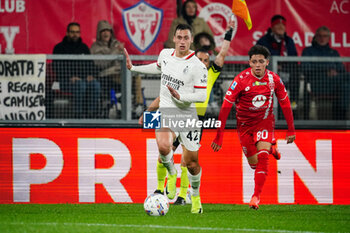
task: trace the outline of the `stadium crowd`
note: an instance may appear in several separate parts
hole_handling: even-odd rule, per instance
[[[350,79],[349,74],[343,64],[339,62],[279,62],[277,71],[285,85],[291,99],[294,118],[304,120],[312,119],[343,120],[348,120],[350,100],[348,93],[350,89]],[[54,80],[59,82],[60,93],[68,96],[71,102],[67,117],[80,119],[85,118],[115,118],[115,114],[109,114],[112,108],[120,99],[117,93],[121,93],[121,78],[122,72],[121,61],[96,60],[92,61],[86,60],[82,61],[72,60],[55,60],[52,64],[52,69],[48,71],[48,76],[54,76]],[[124,46],[115,36],[112,24],[104,20],[98,22],[96,33],[96,39],[90,48],[83,42],[80,33],[80,25],[76,22],[69,23],[63,40],[54,47],[53,54],[85,54],[122,55]],[[210,54],[216,55],[215,42],[213,38],[213,33],[208,25],[198,14],[197,3],[193,0],[186,0],[182,6],[181,15],[172,22],[169,32],[168,40],[164,43],[164,48],[171,48],[175,45],[172,40],[175,28],[179,23],[190,25],[193,29],[194,43],[190,45],[192,50],[204,49]],[[270,52],[272,56],[298,56],[294,41],[287,33],[287,19],[281,15],[274,15],[271,19],[271,24],[266,33],[256,43],[265,46]],[[329,46],[331,31],[325,26],[321,26],[316,31],[311,46],[304,49],[301,56],[323,56],[340,57],[338,52]],[[133,75],[133,118],[137,118],[147,107],[145,98],[142,88],[140,75]],[[47,90],[46,113],[48,118],[59,118],[55,113],[53,103],[57,95],[57,90],[53,91],[50,86]],[[218,97],[220,103],[214,101],[215,94],[208,100],[210,105],[220,106],[223,96]],[[316,104],[317,113],[312,116],[312,104]],[[214,94],[222,87],[216,84],[213,88]],[[281,108],[278,113],[278,118],[283,119]],[[218,109],[212,112],[217,115]],[[267,68],[271,69],[271,65]]]

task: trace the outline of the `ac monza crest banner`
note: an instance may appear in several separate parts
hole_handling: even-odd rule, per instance
[[[172,21],[177,17],[177,1],[173,0],[166,1],[160,0],[131,0],[127,1],[111,0],[90,1],[86,0],[75,1],[69,0],[51,1],[39,0],[35,1],[23,0],[1,0],[0,5],[0,54],[31,54],[36,53],[51,54],[54,46],[62,40],[66,33],[66,26],[71,22],[78,22],[81,26],[81,36],[84,42],[90,47],[96,38],[96,31],[98,20],[109,20],[116,34],[116,38],[123,43],[131,54],[158,55],[167,39]],[[330,46],[338,51],[341,56],[350,56],[350,29],[345,22],[350,22],[350,0],[321,0],[316,2],[312,0],[298,1],[277,0],[265,1],[246,0],[252,21],[252,29],[248,30],[243,20],[236,17],[237,27],[228,55],[246,55],[250,47],[255,44],[258,39],[265,34],[270,25],[270,19],[275,14],[281,14],[287,19],[286,28],[287,34],[293,38],[299,55],[305,47],[310,46],[314,33],[318,27],[324,25],[330,28],[331,32]],[[232,0],[197,0],[198,10],[198,16],[204,18],[211,28],[219,51],[227,23],[231,14]]]
[[[155,7],[148,3],[142,1],[122,11],[123,19],[123,24],[128,37],[132,43],[139,51],[144,52],[148,50],[152,45],[157,37],[161,28],[163,17],[163,10]]]

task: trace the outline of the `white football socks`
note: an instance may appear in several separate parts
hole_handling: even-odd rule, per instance
[[[169,174],[172,175],[176,174],[176,171],[173,160],[173,150],[170,150],[170,152],[167,156],[166,154],[165,156],[160,154],[160,156],[162,163],[164,166],[165,167],[166,167]]]
[[[196,175],[192,175],[188,170],[188,176],[189,180],[192,190],[192,195],[194,196],[198,196],[199,194],[200,182],[201,180],[202,168],[199,173]]]

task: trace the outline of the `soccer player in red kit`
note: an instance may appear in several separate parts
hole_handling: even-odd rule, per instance
[[[249,63],[250,67],[236,76],[230,86],[227,92],[219,114],[219,120],[221,120],[221,126],[218,130],[215,138],[211,146],[215,153],[221,149],[226,121],[233,104],[237,105],[236,106],[237,130],[242,148],[245,155],[251,168],[255,170],[255,184],[254,193],[249,204],[251,208],[255,209],[259,208],[260,195],[268,172],[268,155],[271,154],[277,159],[281,157],[275,146],[274,129],[275,121],[273,113],[273,97],[275,93],[287,122],[288,128],[286,139],[287,143],[292,143],[295,139],[295,131],[292,111],[289,98],[283,82],[277,74],[271,71],[266,69],[269,63],[270,53],[266,47],[258,45],[254,45],[249,52]]]

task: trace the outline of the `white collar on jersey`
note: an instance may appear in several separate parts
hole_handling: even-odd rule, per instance
[[[183,57],[181,57],[181,58],[176,56],[176,50],[174,49],[173,53],[170,55],[179,59],[187,60],[191,58],[191,57],[195,55],[195,51],[189,50],[190,53],[187,55]]]

